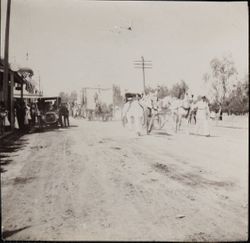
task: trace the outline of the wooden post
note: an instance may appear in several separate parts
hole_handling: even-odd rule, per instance
[[[14,89],[13,91],[14,87],[14,72],[11,72],[10,75],[10,115],[11,113],[10,118],[11,130],[14,130],[15,124],[15,117],[14,102]]]
[[[0,0],[0,59],[1,57],[1,48],[2,44],[1,39],[2,41],[2,33],[1,26],[2,20],[1,22],[2,18],[1,20],[2,12],[1,6],[2,2],[2,1]]]
[[[3,85],[3,90],[5,106],[8,107],[8,97],[9,75],[9,65],[8,67],[9,59],[9,35],[10,19],[11,1],[12,0],[8,0],[7,5],[6,22],[5,34],[4,57],[4,68]]]
[[[134,61],[135,68],[137,68],[142,69],[143,81],[143,93],[145,96],[146,91],[146,87],[145,74],[145,69],[152,68],[152,64],[151,61],[145,61],[143,56],[141,56],[141,60],[138,60]]]
[[[145,69],[144,62],[144,58],[142,55],[141,59],[142,57],[142,65],[143,79],[143,90],[144,96],[146,91],[145,80]]]
[[[22,80],[21,87],[21,102],[23,102],[23,82]]]

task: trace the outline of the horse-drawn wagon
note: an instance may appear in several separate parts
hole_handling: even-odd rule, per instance
[[[86,113],[86,118],[89,120],[98,120],[107,121],[112,119],[113,111],[113,96],[112,89],[91,88],[86,88],[85,87],[83,97],[84,95],[84,106]]]

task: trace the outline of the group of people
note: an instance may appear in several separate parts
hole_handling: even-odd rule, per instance
[[[201,135],[210,136],[209,121],[211,117],[210,114],[209,103],[208,98],[204,95],[199,96],[195,101],[194,95],[190,95],[186,92],[182,97],[178,98],[168,96],[164,98],[166,102],[164,108],[163,99],[158,99],[157,92],[153,92],[146,95],[137,94],[132,97],[128,97],[125,101],[125,105],[123,110],[122,119],[129,116],[133,117],[134,123],[136,128],[141,123],[140,120],[145,119],[145,112],[147,117],[151,117],[150,122],[154,123],[154,118],[162,109],[169,110],[168,114],[173,117],[173,119],[176,129],[176,133],[180,129],[181,123],[184,118],[187,122],[188,126],[194,121],[195,125],[195,133]],[[143,110],[144,114],[139,117],[136,113],[140,114]],[[133,111],[133,107],[136,108],[136,112],[131,112]],[[128,121],[128,125],[132,125]],[[134,104],[131,107],[131,102]],[[138,127],[135,129],[139,131]]]
[[[31,128],[35,126],[38,120],[38,118],[40,115],[40,111],[38,108],[37,104],[33,102],[29,103],[24,101],[17,101],[15,104],[15,128],[28,132]]]
[[[37,121],[37,117],[39,117],[40,113],[36,103],[29,103],[19,99],[15,101],[14,106],[14,127],[19,130],[24,132],[28,132],[32,127],[34,127]],[[0,128],[1,132],[0,133],[3,134],[4,132],[9,130],[11,125],[10,122],[10,113],[6,107],[5,106],[3,102],[1,102],[0,107]]]
[[[3,135],[6,129],[6,127],[10,125],[9,123],[8,116],[8,111],[5,106],[4,103],[5,102],[0,102],[0,136]]]
[[[187,123],[191,124],[193,120],[196,126],[195,133],[200,135],[209,136],[210,136],[209,125],[210,114],[209,103],[208,98],[204,95],[200,95],[195,101],[194,96],[195,95],[190,95],[186,92],[183,97],[179,99],[175,99],[172,103],[172,107],[171,107],[176,118],[176,130],[180,128],[182,119],[186,119]]]

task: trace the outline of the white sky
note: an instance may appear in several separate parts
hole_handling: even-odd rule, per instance
[[[12,0],[10,39],[10,62],[15,62],[21,66],[29,66],[36,72],[35,79],[40,73],[41,79],[41,85],[46,95],[56,95],[61,91],[72,91],[87,86],[111,87],[113,83],[129,89],[142,89],[142,70],[133,68],[133,61],[139,59],[143,55],[146,60],[151,60],[153,64],[153,69],[146,69],[146,85],[155,86],[159,84],[164,84],[170,87],[182,78],[195,92],[201,90],[202,76],[208,70],[211,59],[215,57],[231,54],[241,77],[248,72],[248,15],[247,2],[164,2],[121,1],[115,2],[71,0]],[[2,0],[2,30],[5,23],[6,0]],[[132,23],[132,32],[116,26],[129,27]],[[26,60],[27,50],[30,58]]]

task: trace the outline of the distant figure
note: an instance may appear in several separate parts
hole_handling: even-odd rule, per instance
[[[14,108],[14,127],[15,129],[19,129],[19,124],[17,120],[17,117],[16,108]]]
[[[69,121],[69,110],[65,104],[63,105],[62,105],[60,109],[60,113],[63,119],[64,127],[68,127],[70,126]]]
[[[182,108],[187,111],[186,117],[184,118],[188,118],[190,114],[190,110],[191,106],[190,99],[188,93],[185,93],[184,97],[182,101]]]
[[[31,106],[30,110],[31,116],[31,125],[34,126],[35,126],[36,120],[37,111],[37,107],[35,103],[32,103]]]
[[[29,108],[28,104],[25,104],[25,111],[24,122],[25,130],[28,131],[29,131],[31,122],[30,107]]]
[[[191,95],[191,97],[189,101],[190,103],[190,110],[189,114],[188,123],[192,124],[191,123],[193,118],[195,125],[196,123],[196,116],[197,110],[194,100],[194,95]]]
[[[208,136],[206,137],[210,136],[209,127],[209,123],[210,113],[208,104],[208,100],[207,100],[206,96],[202,96],[201,100],[197,102],[196,106],[197,108],[197,113],[196,117],[197,121],[197,133],[201,135]]]
[[[219,120],[223,121],[222,120],[223,114],[221,106],[218,113],[219,113]]]
[[[21,104],[19,100],[17,100],[14,105],[15,110],[15,114],[17,121],[19,129],[21,129],[21,118],[20,114],[21,108]]]
[[[3,101],[2,103],[1,101],[0,106],[0,135],[3,135],[5,130],[5,120],[7,116],[7,114],[8,114]]]
[[[52,102],[49,102],[48,107],[48,111],[53,111],[54,109],[54,104],[53,106]]]
[[[62,113],[62,105],[60,104],[58,108],[59,108],[59,122],[61,127],[63,127]]]

